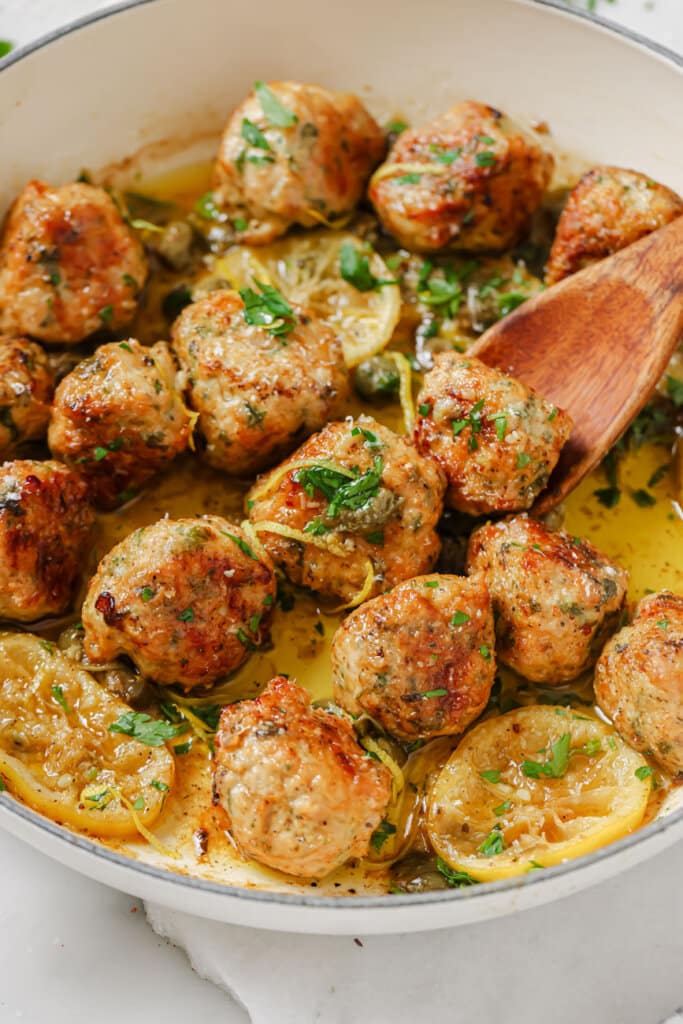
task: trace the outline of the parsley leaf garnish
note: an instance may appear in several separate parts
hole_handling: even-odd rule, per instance
[[[272,149],[260,128],[247,118],[243,118],[241,129],[241,135],[251,146],[272,153]]]
[[[255,283],[261,294],[250,288],[241,289],[239,293],[244,303],[244,318],[247,324],[254,326],[265,326],[269,333],[278,337],[286,336],[293,330],[296,324],[296,320],[293,309],[281,293],[276,288],[255,280]]]
[[[378,493],[383,470],[383,459],[376,455],[372,466],[359,476],[351,478],[344,474],[322,466],[314,466],[299,470],[294,477],[295,481],[301,485],[309,496],[313,498],[315,490],[319,490],[330,503],[326,514],[331,518],[335,518],[341,509],[359,510],[365,507]]]
[[[571,738],[570,733],[564,733],[556,742],[551,745],[551,757],[545,762],[526,760],[522,764],[522,772],[526,777],[538,779],[544,776],[550,778],[560,778],[564,776],[568,767]]]
[[[299,119],[295,113],[284,107],[270,88],[263,81],[256,81],[254,85],[254,91],[260,103],[264,115],[271,126],[276,127],[290,127],[297,123]]]
[[[71,709],[64,695],[62,685],[53,685],[51,688],[52,695],[57,702],[62,708],[67,715],[71,713]]]
[[[155,719],[145,713],[129,711],[124,713],[108,727],[110,732],[125,734],[148,746],[159,747],[163,745],[165,741],[173,738],[185,729],[185,725],[179,726],[167,721]]]
[[[477,849],[477,852],[487,856],[494,856],[502,853],[505,848],[505,842],[501,827],[496,824],[490,833]]]
[[[370,271],[369,258],[365,255],[352,243],[347,241],[343,243],[339,250],[340,271],[342,278],[358,290],[364,292],[375,290],[387,285],[396,285],[398,281],[391,279],[379,279]]]
[[[444,878],[450,887],[457,888],[476,884],[476,880],[465,872],[453,869],[439,856],[437,859],[437,868]]]
[[[387,820],[383,819],[379,826],[372,834],[370,839],[370,843],[373,849],[376,853],[380,853],[383,846],[386,840],[397,831],[396,826],[391,823]]]

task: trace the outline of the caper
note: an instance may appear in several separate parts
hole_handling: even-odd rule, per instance
[[[373,401],[386,401],[398,395],[400,384],[400,377],[394,362],[389,356],[379,355],[364,361],[355,368],[353,378],[354,387],[361,397]]]

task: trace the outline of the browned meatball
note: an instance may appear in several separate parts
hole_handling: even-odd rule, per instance
[[[532,681],[553,685],[569,681],[594,664],[605,641],[617,627],[626,596],[628,573],[587,542],[561,531],[551,531],[541,522],[523,514],[496,524],[488,524],[475,531],[470,538],[467,565],[469,573],[485,572],[496,618],[496,651],[498,659]]]
[[[532,136],[494,108],[468,99],[455,105],[445,114],[421,128],[405,131],[399,136],[386,161],[375,173],[370,183],[369,196],[386,230],[409,250],[426,252],[446,248],[474,251],[501,251],[514,244],[528,227],[532,214],[539,204],[552,172],[553,156],[541,148]]]
[[[293,223],[309,227],[329,222],[352,211],[362,196],[370,172],[383,155],[385,144],[380,128],[356,96],[328,91],[319,86],[294,82],[272,82],[267,85],[256,83],[255,89],[231,116],[223,135],[214,173],[214,199],[231,220],[240,239],[253,244],[263,244],[283,234]]]
[[[94,517],[87,495],[87,486],[79,476],[58,462],[25,460],[5,463],[0,469],[0,617],[21,621],[32,621],[46,616],[62,614],[68,610],[73,599]]]
[[[39,345],[25,338],[17,337],[2,337],[0,341],[0,457],[10,454],[22,442],[40,439],[46,433],[54,387],[54,376],[49,366],[46,354]]]
[[[252,651],[267,639],[275,598],[275,580],[271,564],[252,549],[240,528],[215,515],[176,520],[165,518],[126,537],[105,556],[91,580],[82,611],[85,655],[93,662],[107,662],[121,654],[128,654],[143,674],[162,684],[179,683],[186,688],[209,684],[240,666]]]
[[[307,878],[324,876],[351,858],[366,855],[373,830],[379,825],[391,795],[391,777],[385,766],[369,758],[358,744],[351,726],[345,720],[310,706],[310,698],[306,691],[284,677],[275,677],[257,700],[234,703],[223,708],[217,738],[213,789],[230,820],[231,833],[244,855],[285,873]]]
[[[670,189],[637,172],[610,166],[598,166],[585,173],[570,194],[558,223],[546,271],[546,284],[552,284],[597,261],[614,253],[668,223],[683,213],[683,200]]]
[[[573,426],[570,416],[545,400],[529,387],[472,357],[449,352],[436,356],[434,368],[426,374],[418,399],[418,415],[415,426],[415,442],[419,451],[436,459],[448,478],[447,504],[459,511],[473,515],[529,509],[546,484]]]
[[[176,455],[186,449],[191,435],[191,418],[176,387],[176,366],[167,345],[161,341],[149,349],[132,339],[100,346],[91,357],[79,363],[57,388],[49,429],[49,444],[53,455],[78,469],[88,480],[93,498],[103,507],[112,508],[130,498],[149,478],[169,464]]]
[[[624,628],[607,643],[596,665],[594,685],[598,705],[610,717],[621,736],[634,748],[652,756],[664,769],[683,778],[683,596],[664,591],[643,598],[630,625]]]
[[[292,582],[352,603],[386,590],[405,579],[432,570],[441,548],[435,528],[441,515],[444,480],[436,463],[419,455],[409,442],[368,416],[330,424],[312,437],[281,465],[261,478],[248,494],[249,515],[266,550]]]
[[[247,322],[244,302],[235,291],[218,290],[186,308],[173,326],[173,344],[187,379],[188,401],[199,415],[199,427],[207,443],[205,457],[209,463],[233,475],[250,475],[278,460],[329,419],[348,392],[348,379],[340,343],[329,327],[297,307],[292,309],[292,327],[286,334],[274,335],[268,326]]]
[[[135,314],[138,295],[146,279],[148,270],[142,246],[124,222],[114,202],[104,190],[87,184],[75,183],[55,188],[39,181],[31,181],[13,204],[6,223],[0,251],[0,324],[5,331],[28,335],[47,342],[75,343],[102,328],[114,330],[125,326]]]
[[[353,715],[367,714],[386,731],[403,740],[461,733],[487,706],[495,675],[493,612],[484,578],[468,578],[446,575],[428,575],[409,580],[353,611],[337,630],[331,647],[335,701]]]

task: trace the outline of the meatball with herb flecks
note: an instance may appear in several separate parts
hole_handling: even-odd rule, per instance
[[[537,139],[494,108],[467,99],[423,127],[401,132],[387,159],[374,174],[370,183],[369,196],[385,229],[409,250],[427,252],[448,248],[469,251],[501,251],[515,244],[529,226],[531,216],[539,205],[552,173],[554,158],[538,144]]]
[[[444,479],[435,461],[422,457],[408,441],[366,415],[330,424],[300,447],[288,460],[258,480],[246,497],[249,516],[263,546],[292,582],[353,605],[413,576],[432,570],[441,548],[436,528],[443,506]]]
[[[540,521],[523,514],[495,524],[488,524],[476,530],[470,538],[467,565],[470,574],[483,572],[488,584],[496,620],[496,651],[498,659],[531,681],[551,685],[564,683],[576,677],[595,663],[606,640],[618,627],[626,595],[629,574],[588,542],[561,531],[551,531]]]
[[[546,284],[553,284],[593,263],[614,253],[670,222],[683,213],[683,200],[670,189],[635,171],[609,166],[598,166],[585,173],[569,195],[558,223],[546,271]]]
[[[176,520],[164,519],[130,534],[105,556],[90,582],[82,611],[85,656],[95,664],[109,661],[121,654],[128,655],[144,675],[161,684],[178,683],[187,689],[210,684],[240,666],[254,650],[267,640],[275,601],[275,577],[268,558],[254,551],[241,529],[216,515]]]
[[[77,343],[100,329],[116,330],[128,324],[135,314],[138,295],[146,281],[148,269],[142,245],[123,220],[112,198],[101,188],[78,182],[55,188],[38,181],[32,181],[24,188],[9,212],[0,247],[0,327],[4,331],[27,335],[49,343]]]
[[[94,500],[105,508],[115,507],[132,497],[142,485],[187,448],[191,435],[191,417],[176,386],[176,366],[167,345],[162,341],[149,348],[131,339],[102,345],[63,379],[57,389],[49,427],[48,440],[53,455],[79,470],[88,481]]]
[[[370,172],[384,154],[385,141],[381,129],[355,95],[333,92],[316,85],[293,82],[257,83],[252,92],[230,117],[223,135],[215,168],[213,202],[230,220],[238,238],[251,244],[264,244],[282,235],[294,224],[310,227],[331,223],[352,211],[362,197]]]
[[[332,655],[335,701],[353,716],[368,715],[391,735],[403,740],[427,739],[435,736],[460,733],[480,715],[487,704],[495,676],[493,612],[484,579],[435,574],[411,579],[357,608],[340,625],[333,640]]]
[[[11,454],[22,443],[42,438],[47,429],[54,388],[54,375],[49,365],[46,354],[38,344],[21,337],[0,337],[0,457]]]
[[[291,307],[275,289],[266,293],[260,306],[258,293],[246,294],[247,302],[234,291],[218,290],[185,308],[173,326],[173,344],[186,378],[188,402],[199,415],[198,426],[206,441],[205,459],[212,465],[232,475],[248,475],[274,463],[328,421],[347,394],[349,385],[341,344],[330,328],[298,307]]]
[[[368,757],[357,741],[352,727],[346,720],[310,706],[310,697],[304,689],[284,677],[275,677],[257,699],[230,704],[223,709],[217,736],[214,776],[214,795],[229,817],[231,834],[243,854],[273,868],[299,877],[318,878],[330,873],[350,858],[366,856],[372,832],[379,826],[391,796],[391,776],[386,766]]]
[[[447,504],[460,512],[475,515],[528,509],[546,484],[572,428],[572,421],[567,413],[555,407],[517,379],[510,377],[470,356],[449,352],[435,356],[435,367],[426,374],[417,400],[418,414],[415,426],[415,443],[420,453],[434,457],[448,478]]]
[[[78,475],[58,462],[19,460],[0,466],[0,617],[25,622],[65,613],[71,607],[94,520],[85,482]]]
[[[596,665],[594,684],[598,705],[611,719],[618,732],[628,744],[651,757],[672,775],[683,777],[683,596],[665,591],[645,596],[639,603],[633,620],[607,643]]]

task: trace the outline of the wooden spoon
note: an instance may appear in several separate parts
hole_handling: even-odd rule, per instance
[[[647,401],[665,369],[683,333],[683,215],[670,224],[533,297],[486,332],[468,351],[482,361],[526,382],[551,402],[569,411],[574,421],[574,429],[545,491],[534,505],[533,513],[542,514],[556,505],[602,460]]]

